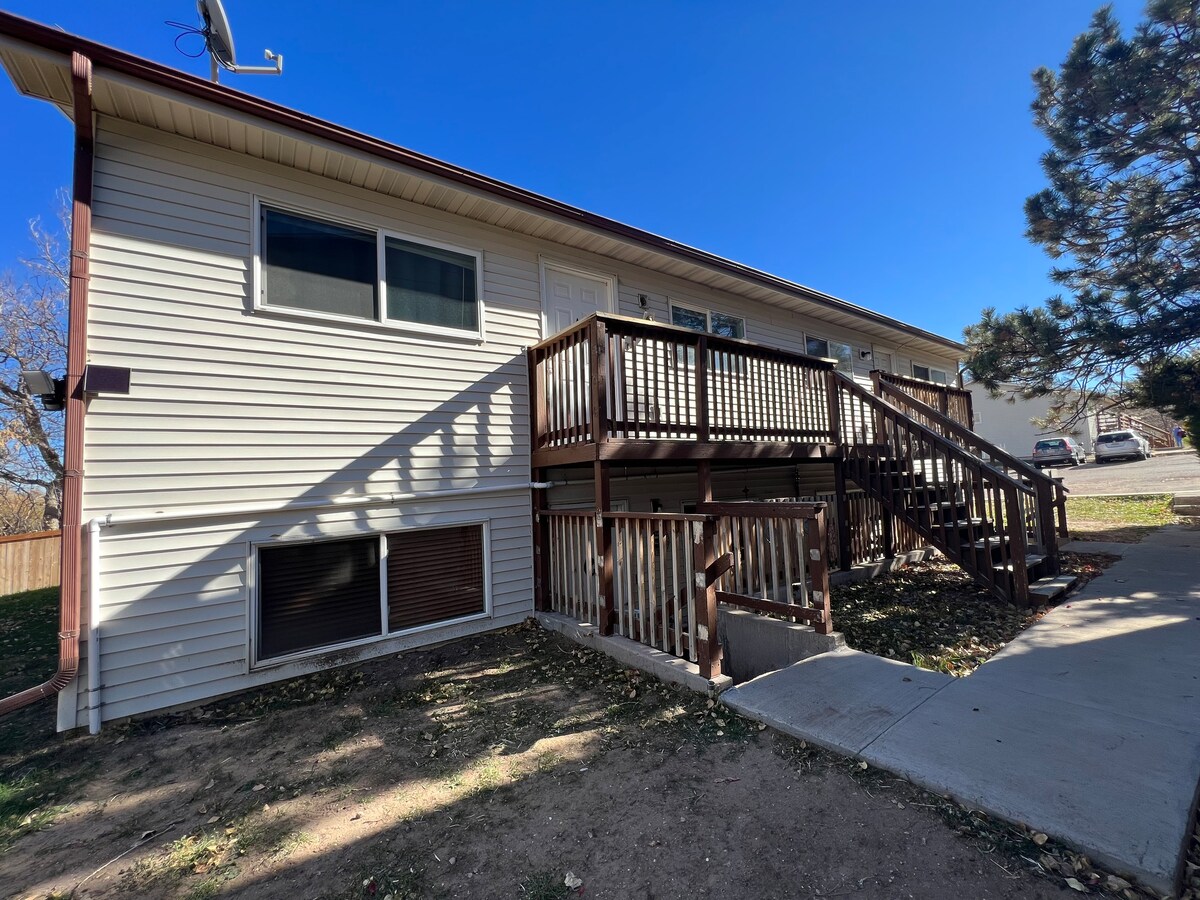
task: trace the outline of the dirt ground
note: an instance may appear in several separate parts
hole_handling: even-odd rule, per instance
[[[0,860],[0,888],[10,897],[333,898],[686,898],[707,897],[1026,898],[1076,896],[1064,880],[1087,866],[1018,828],[990,822],[881,772],[768,732],[697,695],[663,686],[531,626],[309,677],[193,711],[104,730],[99,738],[49,736],[49,707],[24,711],[8,721],[0,750],[0,773],[38,806],[11,832]]]

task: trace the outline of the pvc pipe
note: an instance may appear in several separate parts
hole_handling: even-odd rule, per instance
[[[87,663],[89,731],[90,735],[97,735],[101,729],[101,686],[99,562],[100,558],[100,537],[101,519],[93,518],[88,522],[88,624]]]

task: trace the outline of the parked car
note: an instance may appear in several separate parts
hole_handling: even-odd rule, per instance
[[[1148,459],[1152,454],[1150,443],[1146,437],[1137,432],[1129,430],[1101,433],[1095,440],[1094,455],[1097,463],[1104,463],[1114,459]]]
[[[1032,456],[1034,465],[1039,469],[1051,465],[1078,465],[1086,461],[1086,455],[1082,446],[1075,439],[1068,437],[1057,437],[1039,440],[1035,445]]]

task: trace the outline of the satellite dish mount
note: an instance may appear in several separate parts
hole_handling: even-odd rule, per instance
[[[197,9],[203,21],[203,32],[210,57],[211,67],[211,80],[217,84],[219,80],[219,72],[222,68],[236,74],[264,74],[277,75],[282,74],[283,64],[283,56],[268,49],[264,51],[265,59],[274,64],[270,66],[245,66],[237,64],[231,27],[227,16],[220,0],[198,0]]]

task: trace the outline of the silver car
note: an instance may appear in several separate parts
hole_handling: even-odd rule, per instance
[[[1148,459],[1152,454],[1149,440],[1137,432],[1130,430],[1103,433],[1097,436],[1094,446],[1094,455],[1096,463],[1104,463],[1114,459]]]

